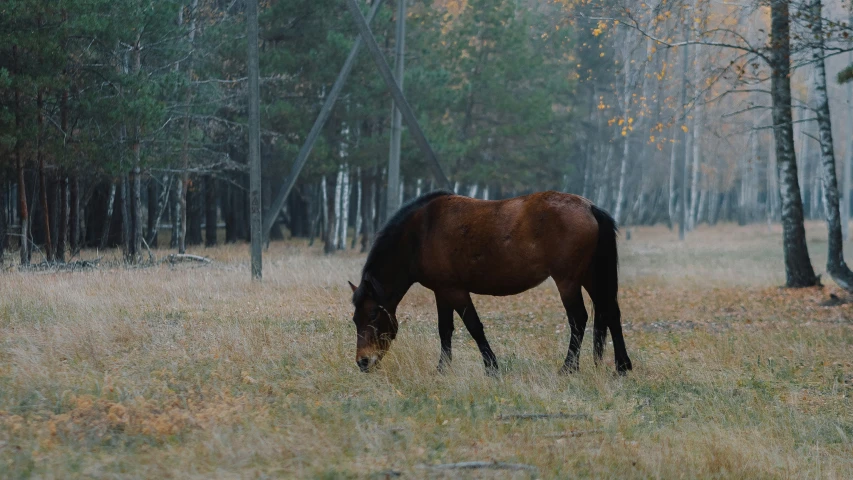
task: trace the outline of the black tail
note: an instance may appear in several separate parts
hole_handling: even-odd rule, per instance
[[[599,226],[598,242],[591,267],[593,276],[592,280],[595,293],[594,299],[597,317],[600,312],[606,322],[606,327],[610,330],[613,343],[617,370],[621,373],[632,369],[631,362],[627,354],[621,327],[621,313],[617,302],[618,284],[618,257],[617,242],[618,228],[614,219],[604,210],[592,205],[591,210]],[[606,331],[598,331],[596,335],[594,346],[599,357],[603,347]]]
[[[618,259],[617,242],[618,228],[614,219],[605,211],[591,204],[591,211],[597,222],[599,227],[598,243],[593,260],[593,281],[595,285],[595,289],[604,299],[615,299],[618,292]]]

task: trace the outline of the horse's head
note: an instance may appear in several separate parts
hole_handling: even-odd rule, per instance
[[[353,292],[353,304],[355,308],[353,319],[356,327],[357,337],[356,363],[364,373],[374,367],[390,347],[391,342],[396,336],[398,329],[398,324],[395,314],[395,308],[386,305],[384,292],[381,285],[371,275],[365,275],[361,283],[358,287],[348,282]]]

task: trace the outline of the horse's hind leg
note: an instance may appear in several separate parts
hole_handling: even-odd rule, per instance
[[[632,369],[632,364],[627,352],[621,325],[621,311],[615,298],[610,307],[609,312],[611,316],[611,320],[609,326],[614,348],[616,368],[618,373],[623,374]]]
[[[494,376],[498,371],[498,367],[496,357],[491,348],[485,336],[483,326],[471,300],[470,294],[466,292],[463,294],[455,295],[451,303],[456,311],[462,319],[464,324],[476,343],[482,355],[487,374]]]
[[[595,310],[594,323],[594,356],[596,364],[600,363],[603,353],[607,330],[609,328],[613,342],[616,368],[618,373],[623,374],[632,369],[631,361],[628,356],[621,326],[621,311],[616,298],[606,298],[594,290],[588,290],[593,301]]]
[[[594,317],[593,322],[593,356],[595,365],[598,366],[602,360],[607,333],[610,304],[601,294],[589,285],[585,283],[585,287],[593,302]]]
[[[571,334],[568,352],[562,367],[560,373],[565,374],[577,371],[579,367],[579,353],[588,319],[588,314],[585,307],[580,287],[574,285],[564,288],[559,288],[562,301],[567,314]]]
[[[450,363],[452,359],[451,341],[454,328],[453,312],[453,308],[440,297],[436,295],[436,301],[438,313],[438,328],[441,346],[441,353],[438,368],[439,371],[443,371]]]

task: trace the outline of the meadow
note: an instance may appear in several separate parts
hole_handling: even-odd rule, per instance
[[[633,229],[631,240],[621,239],[620,297],[627,345],[635,368],[625,378],[614,375],[612,346],[607,346],[604,366],[593,366],[589,329],[583,346],[580,371],[570,376],[557,375],[568,346],[567,321],[554,285],[550,281],[520,296],[474,298],[502,371],[498,379],[486,377],[477,348],[457,316],[453,367],[443,375],[436,372],[439,350],[434,300],[428,290],[415,285],[399,308],[400,333],[378,371],[363,375],[354,363],[355,337],[347,280],[357,282],[364,255],[348,252],[324,257],[320,247],[297,242],[274,243],[265,254],[263,283],[250,282],[246,244],[190,251],[214,259],[210,265],[187,264],[137,268],[108,265],[80,272],[0,272],[0,478],[693,478],[850,478],[853,466],[853,304],[825,305],[832,294],[848,299],[824,274],[824,288],[785,290],[780,225],[700,227],[683,243],[663,227]],[[809,223],[809,247],[816,270],[824,271],[826,235],[823,223]],[[441,465],[475,461],[517,465],[517,469],[486,468],[459,470]]]

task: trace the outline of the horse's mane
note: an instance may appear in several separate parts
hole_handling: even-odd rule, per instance
[[[363,274],[372,272],[378,265],[382,258],[395,251],[399,246],[403,231],[403,227],[412,215],[418,210],[437,198],[454,194],[453,192],[442,190],[439,190],[430,192],[410,201],[401,207],[386,223],[376,236],[372,247],[369,253],[363,270]]]

